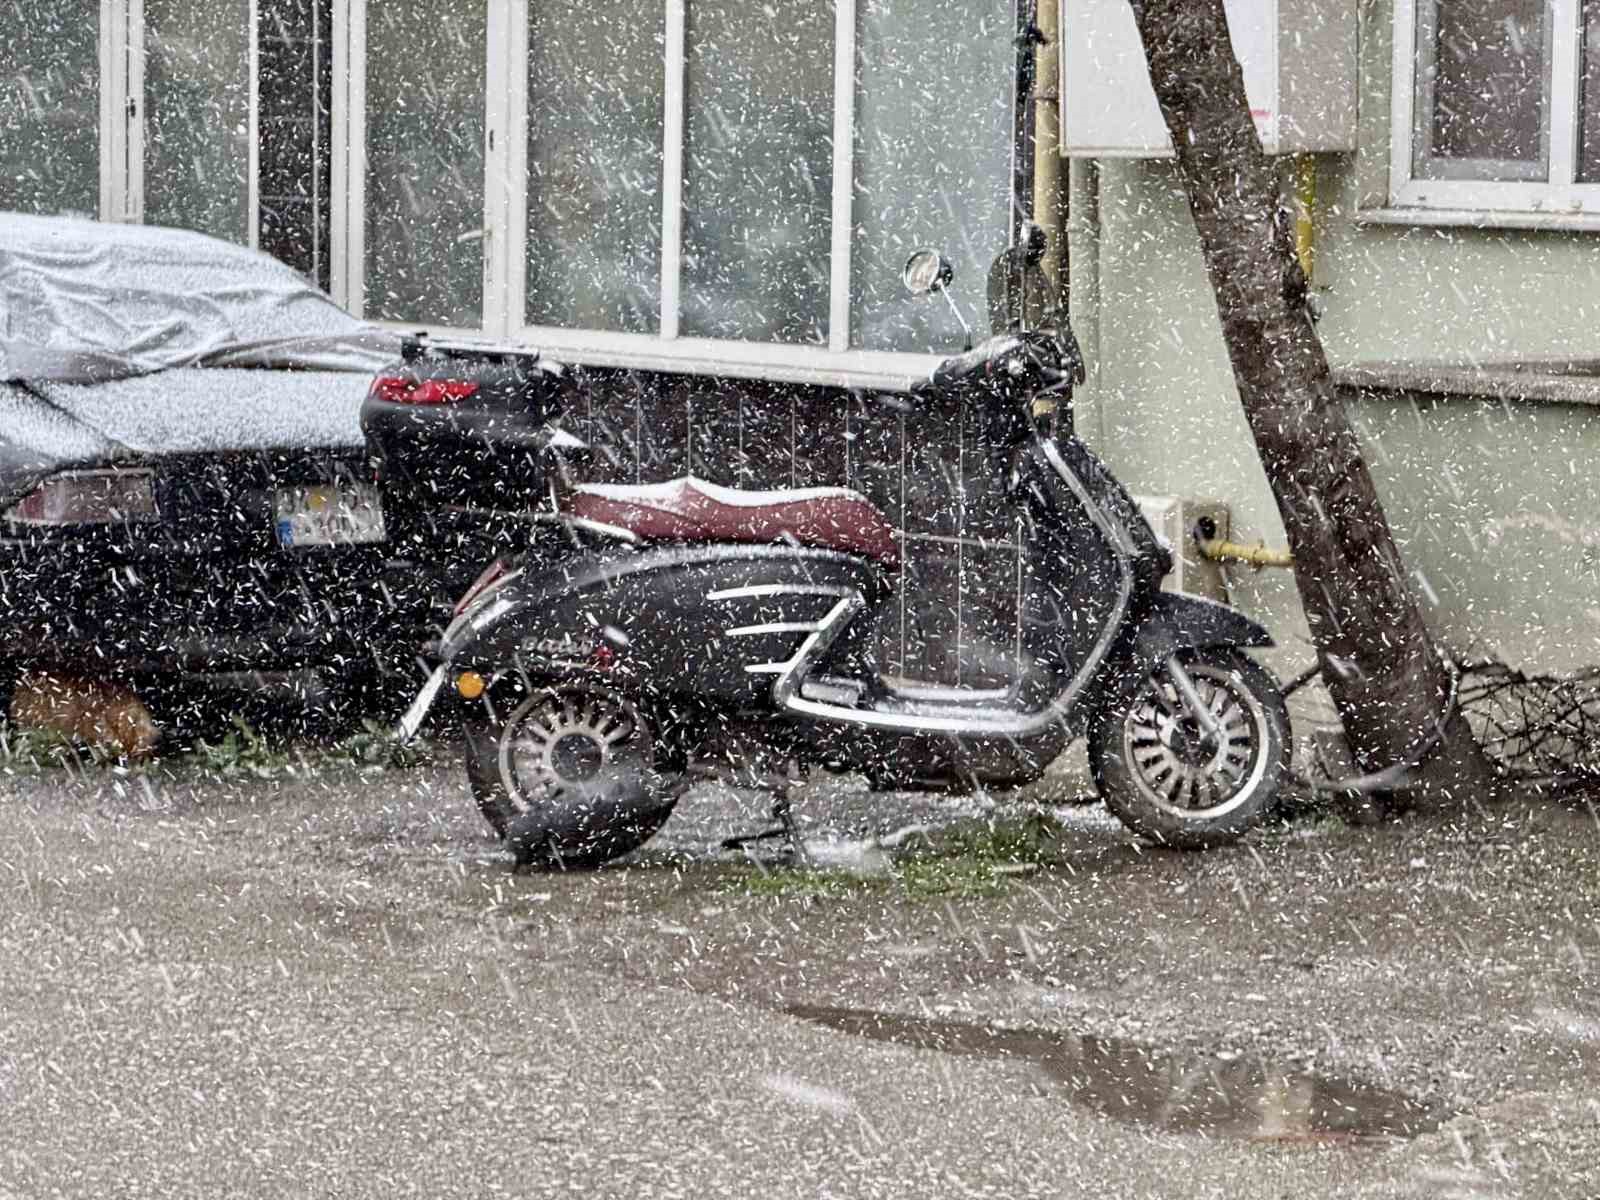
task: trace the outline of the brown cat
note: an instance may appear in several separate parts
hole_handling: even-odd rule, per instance
[[[153,752],[160,739],[160,731],[147,707],[131,689],[121,684],[42,672],[26,672],[16,681],[9,708],[9,720],[19,728],[53,732],[79,744],[106,747],[128,758],[141,758]]]

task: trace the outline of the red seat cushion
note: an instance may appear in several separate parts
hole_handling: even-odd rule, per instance
[[[757,492],[724,488],[689,476],[665,483],[641,485],[582,485],[575,489],[565,508],[570,515],[625,529],[644,539],[706,542],[768,543],[791,538],[803,545],[866,555],[891,565],[899,561],[899,547],[890,522],[865,497],[847,488],[823,488]]]

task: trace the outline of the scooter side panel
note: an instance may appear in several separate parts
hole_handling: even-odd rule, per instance
[[[881,570],[865,558],[829,551],[765,546],[716,546],[654,549],[581,559],[557,570],[525,577],[496,593],[497,616],[454,652],[455,663],[497,673],[515,671],[534,681],[578,675],[656,699],[679,695],[734,705],[757,705],[769,700],[774,680],[825,616],[845,598],[859,592],[871,605],[886,587]]]
[[[1056,481],[1052,464],[1040,453],[1033,457],[1034,478],[1043,486],[1022,488],[1029,525],[1029,550],[1022,571],[1021,646],[1025,666],[1019,700],[1024,708],[1037,708],[1053,700],[1061,687],[1102,651],[1108,628],[1127,618],[1124,591],[1136,563],[1133,546],[1121,547],[1114,543],[1090,515],[1079,496]]]

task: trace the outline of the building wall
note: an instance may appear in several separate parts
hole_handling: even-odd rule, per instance
[[[1600,663],[1600,486],[1600,420],[1591,406],[1386,393],[1353,400],[1351,408],[1384,504],[1435,624],[1460,652],[1489,654],[1545,670]],[[1079,427],[1135,492],[1224,499],[1230,506],[1236,539],[1283,545],[1283,530],[1240,410],[1208,280],[1174,164],[1162,161],[1073,163],[1073,314],[1095,363]],[[1362,5],[1360,151],[1318,157],[1315,288],[1327,308],[1319,328],[1333,365],[1403,359],[1459,362],[1572,355],[1600,358],[1600,233],[1368,224],[1359,210],[1383,206],[1387,191],[1391,33],[1388,3]],[[1232,597],[1291,643],[1306,636],[1290,573],[1231,569]],[[1279,658],[1306,661],[1310,650],[1301,644]]]

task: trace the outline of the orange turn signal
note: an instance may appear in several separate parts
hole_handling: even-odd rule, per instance
[[[482,676],[471,670],[463,672],[458,678],[456,684],[457,691],[464,698],[470,700],[480,697],[486,689],[486,682]]]

